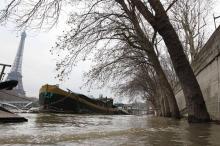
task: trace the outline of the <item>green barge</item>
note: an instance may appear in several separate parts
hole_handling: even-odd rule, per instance
[[[41,106],[41,110],[43,111],[50,112],[69,113],[82,114],[127,114],[127,112],[116,108],[113,104],[113,99],[108,98],[94,99],[88,97],[82,94],[80,94],[74,93],[69,90],[70,91],[65,91],[59,88],[58,86],[54,85],[45,85],[41,87],[39,95],[39,102]]]

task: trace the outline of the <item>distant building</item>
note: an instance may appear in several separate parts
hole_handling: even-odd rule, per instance
[[[153,113],[153,109],[152,111],[151,107],[149,107],[147,103],[137,102],[129,104],[117,103],[113,105],[120,109],[126,110],[127,111],[131,114],[140,115],[147,114],[151,114]]]
[[[113,105],[113,99],[112,98],[102,97],[100,98],[98,98],[98,100],[104,102],[105,103],[107,107],[112,107]]]

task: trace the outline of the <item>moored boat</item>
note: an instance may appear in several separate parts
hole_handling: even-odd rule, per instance
[[[19,82],[15,80],[12,80],[8,81],[0,82],[0,90],[6,89],[7,90],[11,90],[15,87],[16,87],[18,83]]]
[[[56,112],[70,113],[89,114],[127,114],[127,112],[116,108],[113,105],[113,99],[106,98],[98,99],[93,99],[86,96],[82,94],[74,93],[69,90],[70,91],[65,91],[59,88],[58,86],[54,85],[45,85],[41,87],[39,95],[39,102],[41,106],[43,111]]]

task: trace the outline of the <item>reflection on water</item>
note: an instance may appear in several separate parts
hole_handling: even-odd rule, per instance
[[[71,145],[112,146],[183,146],[220,146],[220,126],[213,124],[194,124],[190,125],[184,120],[178,121],[170,119],[156,117],[146,116],[102,115],[82,115],[60,114],[21,114],[30,120],[26,123],[6,124],[0,124],[0,145],[31,145],[35,144],[42,145],[57,145],[62,146]]]

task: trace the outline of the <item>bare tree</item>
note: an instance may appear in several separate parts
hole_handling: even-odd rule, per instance
[[[64,59],[57,64],[57,70],[60,71],[59,77],[67,74],[71,71],[72,67],[76,61],[82,59],[86,58],[88,54],[93,53],[93,52],[97,46],[103,50],[107,49],[110,45],[110,48],[116,48],[120,49],[124,46],[124,42],[134,48],[143,50],[146,54],[147,53],[151,63],[154,64],[154,67],[161,83],[164,87],[163,89],[166,96],[163,98],[168,98],[168,101],[173,118],[174,117],[179,117],[179,112],[175,97],[166,77],[162,69],[159,61],[155,52],[152,44],[149,40],[145,32],[147,28],[141,20],[142,18],[137,16],[138,15],[131,6],[130,4],[129,8],[126,6],[123,11],[119,10],[118,4],[114,1],[106,0],[98,0],[94,1],[83,1],[89,6],[86,13],[82,14],[78,16],[75,13],[70,16],[68,23],[73,25],[70,31],[67,31],[63,38],[60,38],[56,46],[59,50],[65,50],[68,52]],[[35,2],[31,3],[32,4],[26,8],[22,14],[16,14],[14,15],[10,12],[17,12],[15,7],[21,6],[21,4],[27,5],[26,0],[10,0],[8,4],[5,9],[1,11],[1,20],[5,20],[11,18],[11,16],[20,16],[14,19],[18,21],[19,27],[25,26],[31,23],[36,20],[40,20],[37,26],[41,27],[43,23],[52,20],[57,21],[60,13],[62,4],[69,1],[61,0],[51,0],[47,1],[39,0]],[[99,45],[102,43],[101,47]],[[78,1],[79,3],[82,1]]]
[[[155,72],[151,66],[146,66],[146,64],[139,65],[141,66],[136,67],[135,72],[133,72],[133,74],[128,76],[128,81],[127,79],[125,83],[119,83],[114,89],[115,92],[122,96],[127,96],[133,99],[130,100],[134,100],[133,97],[137,97],[135,96],[141,97],[147,102],[151,104],[154,110],[157,115],[167,115],[164,113],[166,113],[169,107],[165,106],[169,103],[163,103],[167,101],[163,98],[163,93],[162,91],[156,75]]]
[[[121,93],[123,95],[129,95],[133,101],[135,96],[140,96],[144,97],[149,101],[156,107],[164,107],[161,110],[163,116],[168,116],[167,113],[169,113],[169,108],[168,103],[163,103],[168,100],[161,98],[162,90],[160,95],[155,93],[159,93],[161,84],[154,83],[154,79],[156,75],[155,72],[153,74],[152,68],[147,56],[143,55],[146,54],[140,50],[135,50],[132,48],[116,49],[114,52],[107,51],[106,53],[102,53],[98,55],[100,60],[105,60],[101,63],[99,61],[87,75],[92,83],[97,85],[101,79],[102,83],[101,86],[110,80],[116,84],[113,87],[113,91],[117,91],[117,93]],[[94,82],[98,79],[98,83]]]
[[[148,21],[155,31],[159,33],[162,37],[168,49],[169,54],[171,58],[174,68],[178,77],[184,93],[186,102],[187,103],[188,113],[188,121],[191,122],[206,122],[210,121],[210,117],[207,111],[206,105],[200,88],[195,76],[185,54],[184,55],[183,47],[176,32],[174,28],[170,22],[168,15],[162,4],[159,0],[148,0],[150,7],[153,9],[154,13],[153,13],[149,10],[149,6],[144,4],[141,0],[131,0],[146,20]],[[125,1],[122,0],[118,0],[120,1],[120,3]]]
[[[90,27],[82,30],[87,32],[82,33],[88,35],[81,37],[78,38],[80,38],[86,39],[87,42],[90,41],[90,43],[79,43],[82,44],[94,44],[98,41],[100,40],[100,37],[99,32],[105,35],[105,39],[107,38],[111,40],[117,38],[114,36],[118,36],[118,40],[124,41],[122,43],[118,43],[114,42],[114,44],[120,45],[124,43],[128,43],[127,44],[132,46],[133,48],[142,50],[146,53],[149,58],[150,61],[153,65],[160,79],[161,84],[165,86],[164,87],[163,89],[166,95],[165,97],[168,98],[169,105],[171,109],[172,116],[175,117],[179,117],[179,112],[175,97],[166,77],[161,67],[158,59],[153,47],[152,43],[149,41],[148,36],[147,37],[141,27],[135,12],[131,9],[128,9],[125,5],[124,13],[127,14],[123,16],[123,21],[121,22],[122,16],[120,19],[117,25],[115,25],[115,22],[119,18],[114,18],[113,21],[114,23],[108,23],[107,30],[110,30],[110,32],[106,33],[105,29],[102,29],[102,27],[103,26],[94,27],[94,25],[89,25],[85,23],[86,25],[84,26],[92,26],[92,28]],[[99,22],[100,17],[97,16],[101,12],[98,13],[96,12],[96,23]],[[98,33],[96,33],[92,32],[92,35],[89,35],[94,28],[97,32],[97,27],[98,29]],[[120,12],[118,15],[117,13],[117,15],[111,12],[111,16],[121,16]],[[77,41],[73,43],[75,44],[79,42],[77,39],[72,39],[71,37],[71,40],[68,40],[67,42],[72,40]],[[89,13],[91,14],[88,14],[90,18],[94,17],[94,13]],[[122,28],[127,24],[125,23],[130,23],[129,27]],[[116,28],[114,27],[119,25],[123,24],[123,27]],[[94,46],[90,47],[85,47],[90,50],[95,47]],[[106,37],[106,34],[111,34],[113,36],[110,36]],[[108,28],[112,25],[110,24],[114,24],[111,28]],[[118,46],[114,46],[114,48],[118,48]],[[103,17],[101,14],[101,21]],[[105,24],[107,24],[103,22],[101,23]],[[60,65],[61,67],[65,65]],[[88,37],[92,37],[93,38],[88,38]],[[100,31],[100,27],[102,30]],[[66,42],[66,41],[62,41],[62,42]],[[114,49],[112,48],[112,50],[116,50]],[[111,7],[112,9],[112,4]],[[123,10],[122,13],[123,15]],[[84,23],[79,23],[82,24]],[[102,38],[103,40],[103,35]]]
[[[46,0],[48,1],[42,0],[37,0],[33,1],[27,0],[5,0],[4,5],[5,3],[5,5],[1,7],[0,12],[0,24],[3,24],[9,22],[7,21],[12,21],[16,23],[17,23],[18,28],[24,28],[30,25],[32,29],[35,28],[39,29],[43,27],[42,26],[50,28],[54,26],[57,22],[59,18],[61,10],[61,8],[66,1],[67,3],[67,0]]]
[[[205,32],[207,18],[208,14],[210,11],[213,1],[214,0],[179,0],[173,6],[170,10],[171,21],[173,25],[177,31],[178,35],[179,36],[184,48],[184,50],[191,63],[203,46],[206,41],[206,30]]]
[[[149,25],[141,22],[146,19],[153,28],[153,30],[161,35],[167,47],[175,70],[183,89],[189,113],[189,122],[209,121],[210,119],[200,88],[191,68],[186,56],[184,55],[183,47],[177,34],[174,29],[173,25],[171,24],[166,12],[174,5],[177,0],[174,0],[165,11],[164,7],[159,0],[150,0],[146,1],[136,0],[117,0],[113,1],[105,0],[98,0],[96,1],[88,1],[91,3],[87,13],[81,15],[82,19],[78,19],[77,26],[73,25],[71,30],[65,35],[63,40],[68,42],[59,42],[56,47],[62,50],[65,49],[70,52],[65,59],[61,63],[57,64],[58,70],[60,70],[62,74],[69,73],[63,68],[74,65],[70,62],[76,61],[79,56],[83,59],[94,50],[93,48],[97,46],[104,49],[112,42],[112,47],[120,48],[125,46],[118,42],[125,41],[130,45],[135,48],[143,49],[147,53],[150,61],[154,66],[160,81],[167,87],[169,87],[168,82],[158,59],[154,59],[158,56],[154,51],[154,48],[143,28],[148,28]],[[34,3],[32,9],[27,12],[35,11],[35,13],[27,13],[30,15],[22,15],[25,16],[32,16],[30,17],[21,17],[17,20],[23,20],[21,24],[27,24],[35,19],[33,18],[44,18],[43,15],[37,15],[40,9],[39,9],[42,4]],[[172,88],[164,88],[168,96],[171,107],[172,114],[177,117],[178,109],[173,93]],[[1,11],[1,20],[8,18],[8,14],[14,10],[15,10],[10,2],[4,11]],[[122,31],[117,28],[109,26],[118,26],[118,24],[124,26],[124,30],[128,30],[127,26],[129,26],[129,31]],[[69,22],[74,22],[76,19],[73,14]],[[103,17],[98,17],[99,12],[104,13]],[[52,15],[51,18],[56,18],[60,15]],[[89,28],[91,28],[90,32],[83,31]],[[104,45],[98,46],[101,40]],[[52,0],[58,3],[60,5],[61,1]],[[118,10],[118,5],[121,6],[122,10]],[[37,2],[41,2],[44,4],[48,4],[40,0]],[[51,7],[59,11],[58,7]],[[136,37],[129,37],[135,33]],[[12,4],[16,1],[17,0],[11,0]],[[41,12],[49,12],[48,9],[44,9],[47,10]],[[10,12],[9,8],[13,8]],[[97,11],[93,11],[95,7]],[[142,15],[138,15],[140,11]],[[125,26],[122,24],[130,24]],[[100,27],[93,27],[98,25]],[[111,20],[117,20],[116,22]],[[76,35],[80,33],[80,36]],[[27,19],[32,18],[34,19]],[[89,23],[82,23],[87,22]]]

